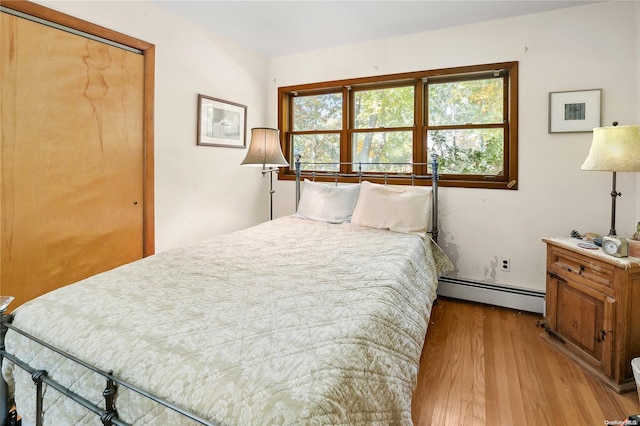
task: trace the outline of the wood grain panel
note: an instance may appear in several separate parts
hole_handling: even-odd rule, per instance
[[[17,296],[13,308],[25,301],[58,287],[143,257],[144,159],[144,56],[3,13],[2,18],[2,199],[2,293]]]
[[[23,0],[2,0],[2,6],[50,22],[90,34],[108,40],[143,51],[144,59],[145,84],[144,91],[144,144],[145,158],[144,167],[145,171],[144,188],[144,256],[152,255],[155,251],[154,172],[154,103],[155,81],[155,46],[147,42],[77,18],[43,6],[38,4]]]
[[[601,350],[596,351],[596,337],[595,333],[603,328],[601,321],[603,317],[602,306],[603,303],[583,293],[578,291],[567,285],[561,285],[558,294],[559,313],[558,318],[558,329],[563,336],[569,338],[583,349],[600,360]]]

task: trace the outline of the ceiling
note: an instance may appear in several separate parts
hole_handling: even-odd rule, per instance
[[[151,0],[156,4],[263,55],[270,57],[357,43],[517,16],[596,3],[603,0],[469,0],[381,1],[283,1]]]

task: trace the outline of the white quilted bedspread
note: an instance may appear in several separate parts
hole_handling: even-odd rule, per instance
[[[302,424],[411,424],[411,399],[438,276],[452,266],[434,242],[418,236],[364,228],[349,224],[336,225],[285,217],[252,228],[157,254],[47,294],[16,309],[14,324],[32,334],[123,379],[220,425]],[[6,349],[34,367],[48,370],[49,376],[101,406],[105,380],[8,331]],[[132,424],[172,425],[193,424],[168,409],[147,401],[120,385],[116,405],[121,419]],[[97,417],[48,387],[45,392],[45,425],[101,424]],[[13,388],[19,412],[28,422],[33,422],[35,388],[29,374],[5,361],[3,372]]]

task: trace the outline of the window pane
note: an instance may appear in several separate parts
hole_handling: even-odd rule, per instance
[[[293,153],[301,155],[301,163],[336,163],[340,161],[340,134],[312,134],[310,135],[293,135],[292,139],[293,143]],[[304,166],[304,164],[300,168],[304,170],[335,171],[339,171],[339,165],[314,165]],[[292,168],[295,168],[294,163],[290,161]]]
[[[499,78],[443,83],[433,83],[428,85],[428,100],[429,104],[428,117],[428,126],[476,124],[494,124],[503,122],[503,79]]]
[[[503,175],[504,129],[467,129],[465,130],[434,130],[428,131],[428,150],[439,154],[439,173],[444,174],[464,174]]]
[[[397,131],[395,132],[376,132],[354,133],[352,139],[354,171],[357,171],[357,162],[370,163],[408,163],[412,162],[413,139],[413,131]],[[402,166],[396,165],[362,165],[362,171],[395,172],[412,173],[412,167],[406,165]]]
[[[293,97],[293,131],[322,130],[340,130],[342,127],[342,93],[331,93],[333,94],[314,95]]]
[[[414,122],[414,86],[401,87],[361,91],[354,91],[355,119],[355,128],[361,129],[387,127],[412,127]]]

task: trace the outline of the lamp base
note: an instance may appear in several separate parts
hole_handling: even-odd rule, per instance
[[[278,173],[279,169],[277,168],[263,168],[262,173],[263,177],[268,173],[270,177],[269,189],[270,199],[270,215],[269,220],[273,220],[273,194],[276,192],[273,188],[273,173]]]
[[[615,170],[612,174],[612,190],[610,194],[611,196],[611,225],[610,230],[608,236],[614,236],[612,237],[618,236],[615,229],[616,209],[616,201],[617,197],[621,196],[622,194],[616,190],[616,174]]]

